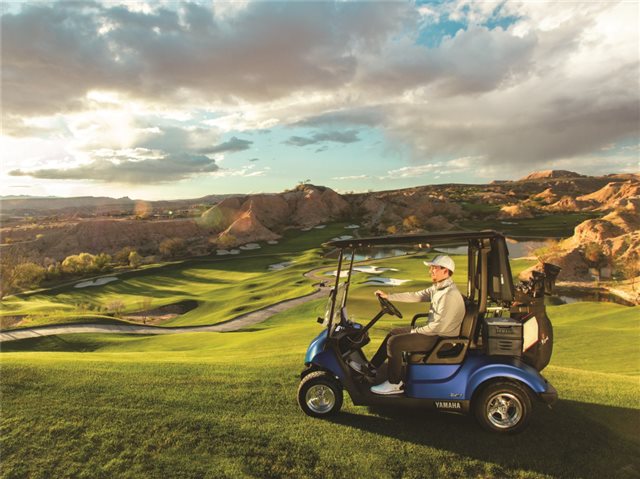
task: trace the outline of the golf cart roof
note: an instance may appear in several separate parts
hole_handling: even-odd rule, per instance
[[[500,238],[504,239],[504,235],[493,230],[487,230],[478,232],[454,232],[436,233],[416,235],[394,235],[378,237],[360,238],[356,238],[345,240],[336,240],[327,242],[322,246],[328,246],[342,249],[347,248],[354,248],[396,245],[419,245],[429,246],[451,244],[466,242],[476,240]]]

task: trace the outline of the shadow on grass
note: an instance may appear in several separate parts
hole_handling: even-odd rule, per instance
[[[348,413],[341,413],[330,420],[335,423],[408,442],[451,452],[474,459],[494,463],[504,468],[523,469],[560,477],[601,477],[634,478],[640,477],[640,442],[637,438],[640,424],[640,412],[636,409],[614,407],[571,401],[559,401],[552,410],[536,404],[532,420],[527,430],[518,435],[502,436],[482,430],[473,417],[454,415],[416,409],[406,410],[395,408],[369,408],[374,415],[365,416]]]

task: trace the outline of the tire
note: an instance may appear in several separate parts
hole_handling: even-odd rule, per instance
[[[330,416],[338,412],[342,406],[343,398],[342,386],[332,375],[324,371],[317,371],[307,374],[301,381],[298,390],[297,398],[301,409],[308,415],[314,417],[325,417]]]
[[[474,399],[472,406],[476,418],[482,427],[490,431],[505,434],[516,434],[522,432],[527,426],[530,420],[532,408],[530,396],[524,386],[514,382],[504,381],[497,381],[489,384],[482,389]]]

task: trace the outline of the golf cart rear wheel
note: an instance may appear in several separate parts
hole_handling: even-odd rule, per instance
[[[316,371],[305,376],[301,381],[298,390],[298,402],[302,410],[308,415],[314,417],[325,417],[336,413],[340,410],[343,400],[343,393],[342,388],[338,381],[330,374],[324,371]]]
[[[480,424],[489,431],[510,434],[518,433],[525,429],[529,422],[532,408],[529,395],[525,388],[517,383],[506,381],[498,381],[490,384],[483,388],[475,399],[473,406],[475,415]]]

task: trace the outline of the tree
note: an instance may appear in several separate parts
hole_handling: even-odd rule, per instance
[[[408,215],[403,221],[403,227],[408,230],[413,230],[418,229],[422,227],[420,220],[418,219],[416,215]]]
[[[607,261],[605,254],[601,245],[595,242],[590,242],[585,245],[583,250],[583,254],[585,258],[589,263],[593,267],[600,267],[605,265]]]
[[[186,244],[183,238],[170,238],[162,241],[159,246],[159,253],[168,258],[174,258],[184,254],[186,248]]]
[[[627,258],[616,260],[616,269],[622,274],[622,278],[630,281],[631,290],[636,294],[640,295],[640,291],[638,291],[638,278],[640,278],[640,257],[636,256],[627,257]]]
[[[128,257],[128,261],[129,265],[133,268],[138,268],[140,265],[142,261],[142,257],[141,256],[138,252],[134,250],[129,253]]]
[[[228,248],[234,246],[237,242],[237,238],[234,236],[228,233],[224,234],[221,234],[217,239],[217,245],[221,248]]]
[[[94,257],[93,261],[97,271],[106,271],[110,269],[110,265],[112,260],[111,256],[105,253],[101,253]]]
[[[113,258],[116,263],[121,264],[127,264],[131,261],[129,261],[129,256],[131,252],[135,251],[133,247],[129,246],[126,246],[121,249],[117,252],[115,254]]]
[[[45,277],[45,269],[41,266],[32,262],[15,263],[10,260],[5,262],[3,257],[2,266],[0,269],[0,299],[5,296],[23,290],[37,288]]]
[[[95,256],[89,253],[84,252],[77,255],[70,255],[64,259],[61,265],[62,272],[66,274],[79,274],[101,272],[106,271],[110,269],[110,264],[112,259],[110,255],[103,253]]]

